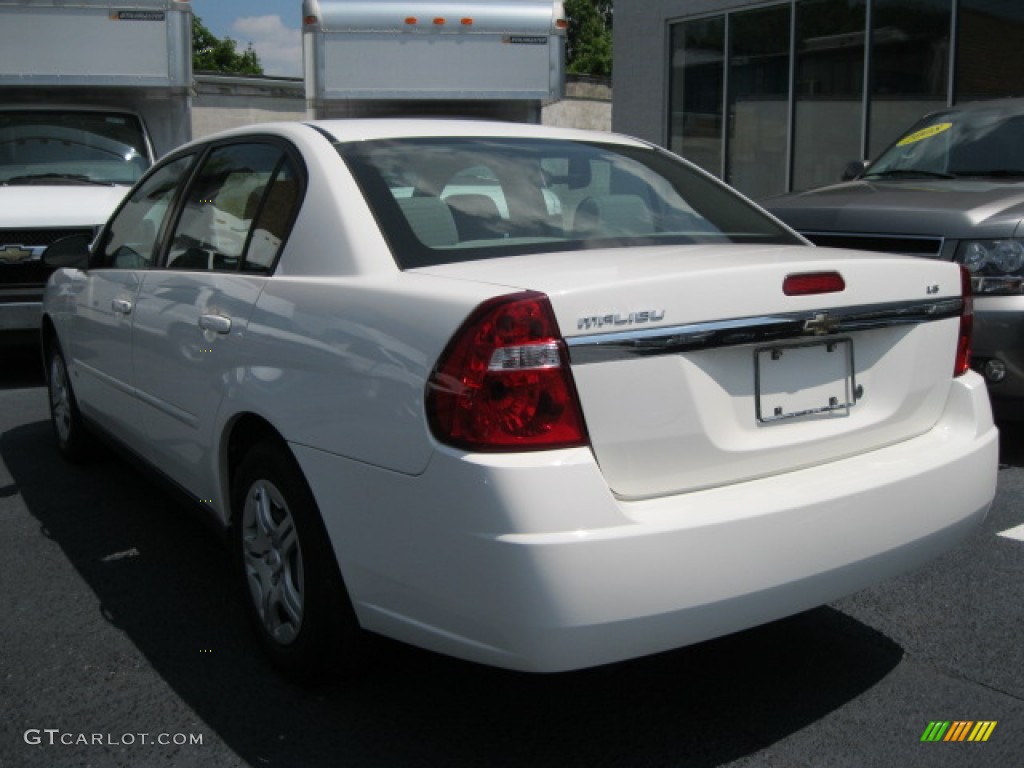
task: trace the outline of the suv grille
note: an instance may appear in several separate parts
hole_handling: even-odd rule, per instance
[[[806,232],[800,233],[817,245],[826,247],[841,248],[929,257],[936,257],[940,255],[943,243],[943,238],[922,236],[918,237],[910,236]]]
[[[0,229],[0,247],[10,245],[28,247],[47,246],[61,238],[72,235],[92,235],[93,228],[62,228],[60,229]]]
[[[90,228],[58,228],[54,229],[0,229],[0,301],[24,301],[24,289],[31,289],[32,294],[40,294],[52,270],[43,266],[39,259],[43,249],[57,240],[70,235],[83,235],[92,236],[94,230]],[[9,250],[9,258],[4,258],[3,250],[9,246],[24,249],[39,249],[28,259],[19,254],[16,258]]]

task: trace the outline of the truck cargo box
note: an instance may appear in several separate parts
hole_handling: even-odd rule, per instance
[[[121,4],[107,0],[71,0],[65,3],[54,0],[0,0],[0,86],[19,85],[170,87],[191,87],[191,12],[189,3],[172,0],[134,0]]]
[[[539,0],[303,0],[304,62],[307,106],[316,117],[416,113],[475,113],[502,116],[502,112],[539,114],[540,105],[563,96],[566,22],[562,2]]]

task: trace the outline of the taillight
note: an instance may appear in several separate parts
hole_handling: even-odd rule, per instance
[[[581,446],[587,443],[585,425],[567,361],[566,350],[547,296],[541,293],[526,292],[494,298],[482,304],[469,316],[446,347],[429,379],[426,394],[426,410],[432,432],[440,442],[471,451],[523,451]]]
[[[958,339],[954,371],[954,377],[963,375],[970,369],[971,355],[971,340],[973,324],[973,302],[971,278],[968,269],[961,265],[960,267],[963,305],[961,310]]]

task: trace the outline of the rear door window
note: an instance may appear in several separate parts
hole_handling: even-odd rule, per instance
[[[275,143],[240,143],[216,147],[209,152],[186,191],[180,215],[171,237],[166,259],[167,269],[186,270],[269,272],[296,212],[298,201],[297,176],[294,165],[283,148]]]

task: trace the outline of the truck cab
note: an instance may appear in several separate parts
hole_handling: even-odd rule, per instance
[[[107,219],[132,184],[141,177],[157,157],[191,138],[191,5],[181,0],[136,0],[132,10],[112,10],[108,0],[79,0],[72,6],[45,0],[24,0],[15,5],[0,5],[0,342],[31,340],[39,329],[43,289],[51,271],[41,263],[41,253],[50,243],[69,235],[93,234]]]
[[[40,303],[49,271],[41,263],[42,252],[49,244],[67,235],[91,234],[120,201],[129,186],[153,163],[153,150],[140,117],[132,112],[109,108],[41,106],[30,107],[0,107],[0,331],[33,331],[38,328]]]

